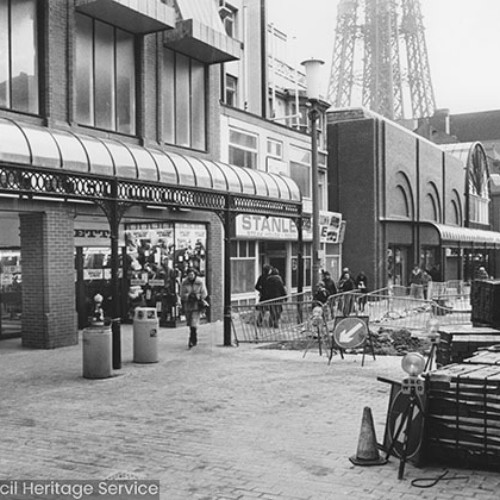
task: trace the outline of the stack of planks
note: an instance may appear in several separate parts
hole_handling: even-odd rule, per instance
[[[425,459],[460,466],[498,469],[500,465],[500,352],[483,351],[460,364],[453,364],[431,372],[427,376],[428,383],[426,421],[424,436]]]

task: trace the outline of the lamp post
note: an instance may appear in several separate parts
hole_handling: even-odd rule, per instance
[[[307,97],[311,107],[308,115],[311,122],[311,186],[312,208],[312,290],[315,290],[319,281],[320,261],[319,253],[320,249],[319,214],[318,175],[318,131],[317,124],[320,114],[318,107],[321,81],[321,75],[320,70],[324,62],[318,59],[310,59],[300,63],[305,67],[306,77]]]

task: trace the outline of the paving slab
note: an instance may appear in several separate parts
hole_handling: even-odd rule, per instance
[[[403,375],[399,357],[367,357],[362,368],[360,355],[335,356],[330,364],[312,348],[304,358],[301,351],[260,349],[255,344],[242,344],[238,347],[222,347],[222,323],[201,326],[199,346],[187,350],[188,328],[160,329],[158,341],[159,363],[133,363],[131,324],[122,326],[122,368],[106,379],[87,379],[82,376],[82,345],[52,350],[22,349],[19,338],[0,342],[0,375],[2,391],[0,410],[0,480],[101,480],[119,474],[160,481],[161,498],[167,500],[231,500],[235,499],[288,500],[440,499],[447,500],[496,498],[500,489],[500,477],[496,472],[450,468],[449,476],[465,476],[462,480],[442,481],[427,489],[411,486],[412,478],[439,476],[443,471],[442,467],[417,468],[408,462],[403,480],[397,480],[399,461],[393,458],[385,466],[356,467],[347,459],[356,453],[364,407],[371,407],[378,442],[383,438],[390,386],[377,380],[379,376],[399,380]]]

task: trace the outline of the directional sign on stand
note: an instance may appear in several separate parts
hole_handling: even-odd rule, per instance
[[[347,317],[339,320],[334,327],[333,335],[336,343],[341,349],[352,349],[364,345],[368,337],[369,332],[367,322],[367,318],[353,317]]]
[[[413,458],[419,451],[421,446],[423,433],[424,416],[420,408],[423,408],[423,401],[419,396],[415,396],[419,399],[419,405],[412,406],[412,414],[408,416],[411,418],[410,435],[406,437],[406,428],[403,428],[396,441],[393,445],[394,452],[397,457],[401,457],[404,448],[406,447],[406,458]],[[409,395],[399,392],[390,406],[387,422],[389,435],[392,443],[395,434],[400,427],[404,412],[408,410],[409,400]]]

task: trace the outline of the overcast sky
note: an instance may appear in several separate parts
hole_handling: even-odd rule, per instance
[[[432,82],[438,108],[449,108],[452,114],[496,109],[500,109],[500,0],[420,0],[422,9]],[[296,58],[299,62],[312,56],[325,60],[324,72],[325,90],[329,77],[333,50],[338,0],[268,0],[269,20],[296,41]]]

